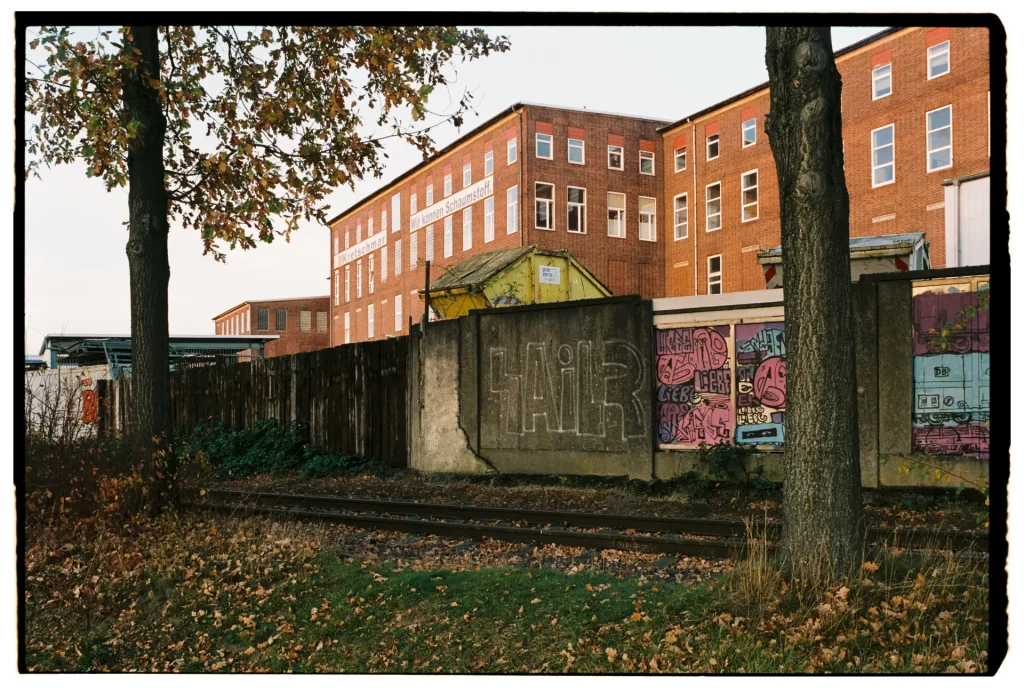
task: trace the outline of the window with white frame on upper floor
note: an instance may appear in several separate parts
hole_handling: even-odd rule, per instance
[[[425,190],[425,207],[433,206],[434,200],[434,190],[432,184],[427,184]]]
[[[362,297],[362,260],[357,260],[356,269],[356,298],[358,299]]]
[[[519,219],[518,212],[518,186],[513,186],[507,189],[506,196],[506,233],[509,235],[518,232],[518,223]]]
[[[639,153],[639,170],[641,174],[650,175],[655,175],[655,157],[654,152],[642,150]]]
[[[568,138],[568,162],[570,163],[582,165],[585,163],[585,147],[584,140],[580,139]]]
[[[394,276],[398,276],[401,275],[403,266],[402,255],[402,239],[397,239],[394,244]]]
[[[553,184],[537,182],[535,185],[535,227],[539,229],[548,230],[554,230],[554,188]]]
[[[759,198],[758,169],[741,174],[741,207],[742,205],[741,218],[742,222],[746,222],[756,220],[759,215]]]
[[[392,196],[391,205],[391,228],[392,232],[398,232],[401,228],[401,193],[397,192]]]
[[[386,209],[381,209],[381,232],[387,232],[388,228],[388,213]]]
[[[472,248],[472,207],[468,207],[463,210],[463,244],[462,248],[464,252]]]
[[[453,218],[450,214],[444,220],[443,256],[446,258],[451,257],[453,253]]]
[[[707,294],[722,294],[722,259],[721,255],[709,256],[707,262],[707,267],[708,271],[707,278]]]
[[[493,174],[493,150],[485,151],[484,158],[484,177],[489,176]]]
[[[333,250],[335,255],[338,254],[339,250],[339,236],[336,234],[333,239]]]
[[[718,158],[719,154],[719,135],[716,133],[707,137],[706,152],[706,160],[710,161]]]
[[[344,315],[344,343],[350,343],[350,330],[351,324],[350,313],[346,312]]]
[[[371,213],[371,215],[368,219],[368,223],[367,236],[368,238],[374,236],[374,220]]]
[[[375,290],[375,258],[371,255],[368,260],[368,294],[372,295]]]
[[[449,173],[444,176],[443,187],[443,193],[444,199],[451,195],[452,191],[452,175],[453,174]]]
[[[416,214],[418,210],[418,197],[417,192],[414,191],[410,193],[410,215]]]
[[[507,141],[507,165],[510,165],[516,162],[517,158],[517,138],[513,137]]]
[[[434,228],[432,223],[426,227],[425,240],[424,257],[426,261],[434,262]]]
[[[928,80],[950,73],[950,42],[947,40],[943,42],[928,48],[927,54],[928,66]]]
[[[418,263],[418,232],[414,231],[410,233],[409,240],[409,270],[415,270]]]
[[[715,182],[706,186],[705,194],[706,200],[706,222],[705,227],[707,232],[715,231],[720,229],[722,225],[721,186],[721,182]]]
[[[367,336],[372,339],[375,335],[375,305],[372,303],[368,305],[367,312]]]
[[[927,133],[927,171],[930,172],[952,167],[952,139],[951,104],[926,113]]]
[[[340,271],[335,269],[333,279],[334,279],[333,284],[334,306],[339,306],[340,302]]]
[[[894,149],[894,123],[876,129],[871,132],[872,160],[872,187],[877,187],[893,183],[895,178]]]
[[[567,231],[571,233],[575,233],[586,234],[586,189],[568,186],[567,189]]]
[[[494,196],[484,199],[484,243],[492,242],[494,238],[495,216]]]
[[[656,198],[650,197],[639,197],[639,223],[638,234],[639,240],[652,242],[656,241]]]
[[[623,155],[623,147],[616,145],[608,145],[608,168],[615,170],[623,170],[624,166]]]
[[[674,172],[681,172],[686,170],[687,166],[686,157],[687,159],[686,146],[678,147],[674,152]]]
[[[549,160],[553,159],[553,135],[540,133],[536,133],[535,147],[536,157]]]
[[[401,333],[403,325],[403,308],[402,304],[403,296],[399,294],[394,297],[394,330]]]
[[[876,66],[872,71],[872,100],[876,100],[892,94],[892,63]]]
[[[609,237],[626,238],[625,217],[626,219],[626,197],[625,193],[607,192],[607,213],[608,221],[607,234]]]
[[[471,163],[465,163],[463,167],[463,174],[462,187],[464,188],[469,187],[472,183],[472,168]]]
[[[362,227],[361,223],[357,223],[356,228],[356,242],[357,244],[362,241]]]
[[[344,235],[344,248],[347,249],[350,247],[350,231],[346,228]]]
[[[381,283],[387,282],[388,274],[388,249],[386,245],[380,249],[381,260],[380,269],[381,276],[380,277]]]
[[[344,271],[344,279],[345,283],[344,290],[344,299],[346,303],[350,302],[351,298],[350,281],[350,266],[345,266]]]
[[[681,240],[688,237],[688,197],[686,193],[682,193],[674,198],[674,240]]]
[[[746,148],[756,144],[756,118],[752,118],[743,122],[741,126],[742,148]]]

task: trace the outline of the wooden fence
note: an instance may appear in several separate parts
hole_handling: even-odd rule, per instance
[[[259,420],[275,418],[281,425],[297,420],[308,424],[311,444],[329,451],[380,459],[396,466],[407,465],[406,364],[408,337],[352,344],[310,352],[261,360],[179,369],[171,377],[173,423],[178,432],[188,432],[206,420],[221,421],[235,429],[253,426]],[[101,427],[123,431],[127,417],[125,403],[130,395],[129,379],[120,382],[106,407],[118,419]]]

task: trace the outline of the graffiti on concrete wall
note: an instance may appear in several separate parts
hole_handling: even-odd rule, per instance
[[[988,459],[989,443],[989,343],[988,310],[979,310],[977,314],[965,319],[964,309],[978,305],[978,294],[969,283],[950,285],[916,287],[913,298],[913,330],[914,394],[912,428],[912,450],[932,456],[947,455],[966,455]],[[946,341],[942,344],[941,331],[954,325]]]
[[[658,437],[661,444],[694,445],[727,442],[732,439],[734,418],[731,398],[732,388],[732,373],[729,348],[731,328],[727,326],[664,329],[656,331],[656,390]]]
[[[736,325],[735,342],[737,391],[736,396],[736,444],[746,444],[781,446],[785,439],[786,397],[786,345],[784,322]]]

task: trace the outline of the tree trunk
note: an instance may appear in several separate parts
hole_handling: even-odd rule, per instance
[[[861,564],[863,542],[849,255],[849,202],[844,173],[841,112],[841,79],[835,64],[829,28],[768,27],[766,58],[770,81],[771,109],[765,127],[775,160],[779,186],[787,347],[787,410],[782,554],[795,574],[828,578],[852,574]]]
[[[169,365],[168,298],[169,269],[168,252],[168,200],[165,187],[164,148],[166,121],[157,90],[149,82],[160,77],[159,40],[157,26],[130,27],[129,45],[141,52],[137,68],[126,71],[122,96],[126,122],[137,122],[137,133],[130,146],[127,160],[129,183],[129,235],[126,249],[130,271],[132,356],[132,392],[128,439],[134,452],[149,455],[147,482],[151,508],[158,509],[168,500],[176,465],[173,453]]]

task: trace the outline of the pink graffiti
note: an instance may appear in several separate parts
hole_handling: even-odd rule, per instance
[[[728,359],[727,341],[716,329],[696,328],[692,330],[692,351],[658,356],[657,371],[659,382],[670,385],[677,385],[691,380],[697,370],[715,370],[723,367]]]
[[[676,425],[676,438],[678,444],[698,444],[703,443],[714,444],[731,440],[733,424],[733,411],[728,397],[720,396],[706,397],[704,406],[698,406],[681,416]]]
[[[766,360],[759,365],[755,374],[753,382],[754,395],[766,406],[778,409],[784,408],[786,400],[786,365],[785,360],[777,356]]]

